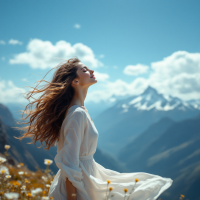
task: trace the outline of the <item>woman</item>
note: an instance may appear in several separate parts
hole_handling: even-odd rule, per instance
[[[84,105],[84,101],[89,87],[97,82],[93,71],[86,66],[77,58],[71,58],[65,63],[59,66],[55,73],[51,82],[41,90],[31,91],[29,98],[34,93],[44,92],[43,95],[32,103],[37,103],[36,107],[26,118],[31,115],[30,122],[30,126],[26,127],[28,130],[22,138],[33,135],[34,143],[38,140],[47,142],[47,150],[57,142],[57,154],[54,159],[56,164],[59,169],[51,185],[48,196],[52,197],[56,200],[100,200],[107,199],[106,194],[110,195],[109,198],[117,200],[124,199],[124,195],[127,190],[130,192],[134,185],[133,193],[129,196],[129,200],[151,200],[155,199],[163,192],[170,187],[172,183],[172,179],[142,172],[128,173],[121,173],[105,168],[96,162],[93,157],[96,150],[98,137],[98,132],[87,110]],[[108,186],[113,187],[108,190]],[[114,197],[110,197],[113,193]]]

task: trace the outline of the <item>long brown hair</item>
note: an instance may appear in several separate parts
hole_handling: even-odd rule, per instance
[[[56,66],[57,70],[54,73],[51,82],[43,80],[48,73],[53,69],[49,70],[42,80],[38,81],[39,83],[33,90],[26,93],[26,99],[30,102],[25,108],[23,112],[22,116],[22,120],[25,120],[30,117],[29,122],[16,122],[19,124],[31,124],[21,128],[17,127],[13,127],[19,130],[26,130],[22,137],[16,138],[21,140],[26,137],[33,137],[32,142],[27,144],[36,143],[39,139],[41,143],[45,141],[47,148],[44,149],[48,149],[55,144],[55,142],[59,140],[59,134],[61,126],[65,116],[66,110],[67,110],[75,92],[73,87],[71,86],[71,82],[78,77],[77,72],[76,74],[78,68],[77,65],[78,62],[82,62],[77,58],[70,58],[64,64]],[[47,83],[40,89],[35,89],[42,81]],[[33,98],[33,95],[43,93],[38,99]],[[31,102],[28,100],[32,97],[35,101]],[[23,117],[24,112],[28,115],[24,118]],[[36,104],[34,109],[31,107]],[[26,109],[30,107],[32,109]]]

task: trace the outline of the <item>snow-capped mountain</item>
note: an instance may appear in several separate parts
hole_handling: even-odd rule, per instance
[[[138,135],[148,129],[148,127],[165,117],[171,119],[176,122],[183,120],[192,118],[200,114],[200,104],[198,100],[188,101],[187,102],[175,97],[168,95],[159,94],[155,89],[149,86],[142,94],[128,97],[128,98],[117,101],[116,104],[102,112],[102,113],[95,118],[93,120],[97,129],[99,133],[98,146],[103,149],[108,151],[114,155],[118,153],[117,151],[124,146]]]
[[[191,100],[187,101],[188,103],[194,107],[194,108],[199,109],[200,105],[200,99],[196,99],[198,100]]]
[[[138,110],[149,110],[154,109],[162,111],[167,111],[172,110],[176,108],[180,110],[195,109],[199,109],[200,111],[200,100],[184,101],[176,97],[172,97],[171,95],[167,95],[159,94],[155,89],[150,86],[148,86],[148,87],[141,95],[130,97],[124,103],[123,100],[117,105],[118,109],[120,107],[122,108],[122,112],[128,112],[130,108],[135,108]]]

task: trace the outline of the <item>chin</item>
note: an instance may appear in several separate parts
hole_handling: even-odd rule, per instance
[[[95,80],[91,85],[95,84],[96,82],[97,84],[97,80]]]

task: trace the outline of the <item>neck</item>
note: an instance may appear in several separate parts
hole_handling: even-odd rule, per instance
[[[81,106],[85,107],[84,106],[84,102],[87,94],[88,88],[76,88],[74,95],[71,101],[70,105],[76,105],[74,104]]]

